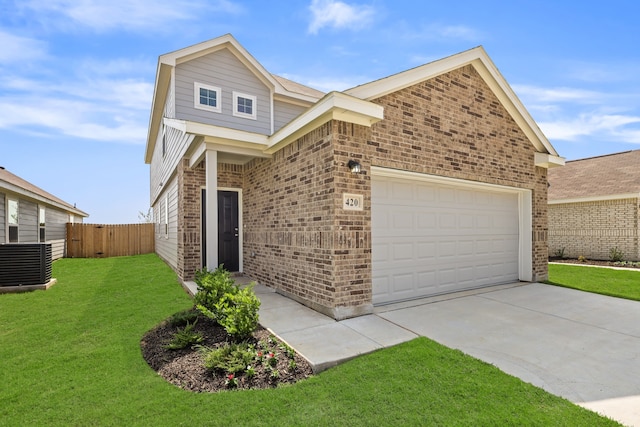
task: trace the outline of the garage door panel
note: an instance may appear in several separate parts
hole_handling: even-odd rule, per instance
[[[384,178],[373,175],[372,180],[372,250],[374,291],[373,302],[377,304],[426,296],[518,280],[519,217],[517,193],[500,193],[460,187],[454,185],[436,184],[397,178]]]

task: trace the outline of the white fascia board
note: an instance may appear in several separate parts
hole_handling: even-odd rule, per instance
[[[271,154],[312,129],[316,128],[333,119],[345,121],[366,126],[370,126],[384,118],[384,108],[379,105],[338,92],[331,92],[306,111],[269,138],[268,146],[266,152]]]
[[[202,161],[207,151],[214,151],[251,157],[256,158],[269,158],[272,156],[265,153],[261,147],[260,149],[239,145],[231,145],[223,141],[213,140],[216,142],[212,142],[208,137],[203,141],[201,141],[190,155],[189,160],[189,166],[192,168]]]
[[[548,204],[552,205],[559,204],[584,203],[594,202],[615,200],[636,199],[640,199],[640,193],[624,193],[620,194],[608,195],[595,196],[581,197],[571,198],[552,200],[548,200]]]
[[[150,165],[156,142],[160,129],[160,123],[163,115],[170,79],[171,81],[172,69],[173,68],[159,62],[157,70],[151,109],[146,147],[145,152],[145,162]]]
[[[470,64],[475,68],[533,144],[538,152],[545,152],[558,157],[558,154],[546,137],[541,131],[535,122],[487,54],[483,47],[479,46],[464,52],[411,69],[370,83],[355,87],[344,92],[345,93],[362,99],[371,100],[416,84]]]
[[[545,153],[536,152],[534,158],[535,166],[546,168],[560,167],[565,165],[565,158]]]
[[[87,218],[90,215],[78,209],[63,204],[27,190],[23,188],[7,182],[3,180],[0,184],[0,189],[5,190],[9,193],[15,194],[16,196],[21,197],[56,208],[75,215]]]

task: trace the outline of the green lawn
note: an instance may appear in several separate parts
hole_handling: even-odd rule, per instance
[[[565,264],[549,264],[549,279],[546,283],[567,287],[600,294],[640,301],[640,270],[619,270],[608,268],[603,268],[580,266]]]
[[[617,424],[503,373],[494,367],[422,338],[358,358],[295,385],[277,389],[201,394],[186,392],[167,383],[147,366],[141,356],[139,341],[144,333],[172,313],[190,307],[191,301],[178,284],[174,275],[155,255],[103,259],[64,259],[54,263],[54,274],[59,283],[47,291],[0,295],[0,425],[24,426],[148,425],[152,426],[199,425],[285,425],[316,426],[339,425],[543,425],[599,426]]]

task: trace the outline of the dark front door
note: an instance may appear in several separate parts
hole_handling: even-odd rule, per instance
[[[238,193],[231,191],[218,191],[218,263],[223,265],[226,270],[234,272],[239,270],[239,232],[238,209]]]

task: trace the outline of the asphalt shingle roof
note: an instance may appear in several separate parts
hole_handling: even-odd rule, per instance
[[[549,201],[576,198],[603,196],[632,193],[640,193],[640,150],[635,150],[619,153],[571,161],[567,161],[564,167],[549,169],[548,174],[548,181],[550,185],[548,195]]]

